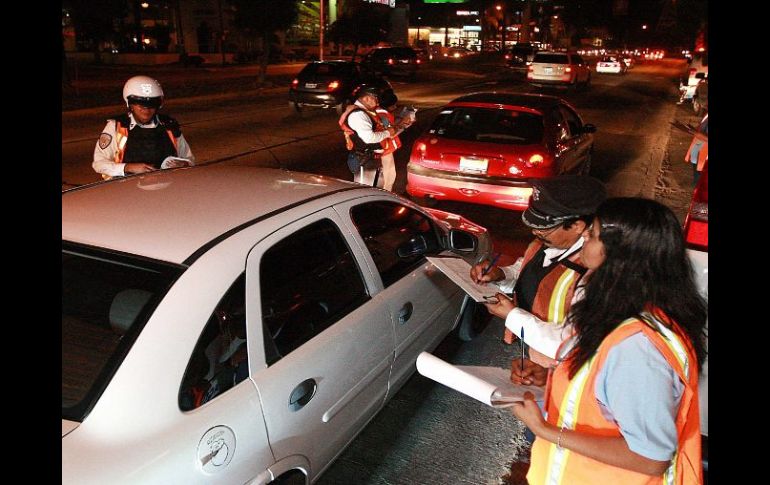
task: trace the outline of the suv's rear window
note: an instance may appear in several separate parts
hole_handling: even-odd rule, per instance
[[[569,64],[569,59],[566,54],[550,53],[536,53],[532,62],[539,63],[564,64]]]
[[[451,107],[441,111],[431,127],[429,132],[436,135],[452,139],[496,143],[516,144],[521,145],[540,143],[543,137],[543,121],[541,115],[525,112],[493,108]]]
[[[383,48],[375,51],[374,54],[376,57],[401,58],[416,58],[416,53],[413,49],[409,48]]]
[[[301,77],[316,75],[345,75],[351,72],[352,66],[351,64],[323,63],[312,63],[305,66],[302,70],[299,75]]]

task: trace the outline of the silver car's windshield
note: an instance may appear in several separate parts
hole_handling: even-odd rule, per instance
[[[96,402],[154,308],[182,271],[180,267],[63,243],[62,260],[62,418],[81,422]]]

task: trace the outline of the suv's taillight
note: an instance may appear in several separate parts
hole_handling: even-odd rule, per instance
[[[388,60],[388,64],[391,65],[393,65],[395,62],[393,58],[389,58]]]
[[[564,70],[565,73],[569,73],[572,72],[572,68],[568,66]]]
[[[296,78],[291,82],[291,86],[293,87],[297,87],[299,82],[300,81]]]
[[[332,91],[336,90],[340,85],[340,82],[336,80],[335,81],[331,81],[327,86],[327,91],[331,92]]]

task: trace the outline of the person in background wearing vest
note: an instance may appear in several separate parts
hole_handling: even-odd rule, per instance
[[[383,184],[385,190],[392,191],[397,175],[394,156],[394,152],[403,145],[397,135],[393,137],[385,139],[381,143],[383,150],[381,157]],[[389,92],[382,95],[379,104],[375,111],[380,117],[383,126],[387,127],[398,124],[402,130],[411,125],[413,121],[410,119],[397,119],[395,115],[398,99],[396,95]]]
[[[134,76],[125,83],[123,90],[123,98],[128,109],[127,113],[108,120],[96,144],[92,168],[105,179],[135,173],[142,173],[164,168],[173,168],[183,166],[194,165],[195,158],[181,131],[179,124],[175,119],[156,112],[163,106],[164,94],[158,81],[146,76]]]
[[[693,168],[693,182],[696,186],[701,173],[705,164],[708,159],[708,113],[706,113],[693,136],[693,138],[686,154],[685,161],[691,163]]]
[[[382,142],[395,136],[404,129],[398,124],[385,127],[376,111],[379,101],[380,92],[377,87],[364,85],[358,89],[355,95],[358,100],[342,114],[338,122],[345,135],[347,147],[351,152],[348,158],[348,165],[354,176],[353,181],[367,185],[373,185],[383,151]]]
[[[505,267],[493,266],[483,274],[489,264],[486,260],[471,269],[471,278],[479,283],[499,281],[498,286],[503,293],[513,293],[513,300],[498,292],[498,303],[486,303],[489,312],[505,320],[505,343],[512,343],[514,336],[520,336],[523,326],[526,341],[543,339],[549,346],[530,345],[530,359],[544,366],[553,366],[556,362],[553,358],[559,342],[566,336],[563,325],[572,303],[579,295],[578,286],[586,270],[580,258],[580,250],[583,244],[582,234],[589,225],[598,206],[607,197],[603,183],[588,175],[561,175],[532,181],[533,190],[528,207],[521,215],[523,223],[532,230],[535,239],[513,265]]]
[[[638,198],[613,198],[600,205],[591,226],[585,231],[581,259],[591,272],[586,278],[584,297],[573,305],[568,320],[575,334],[558,349],[559,364],[549,372],[530,373],[527,380],[515,371],[510,378],[516,384],[546,385],[545,418],[529,392],[524,401],[513,405],[510,411],[536,434],[527,479],[529,484],[563,483],[572,485],[615,484],[702,484],[698,375],[706,356],[704,331],[707,315],[706,305],[697,290],[686,251],[680,223],[672,211],[656,201]],[[526,360],[525,368],[536,365]]]

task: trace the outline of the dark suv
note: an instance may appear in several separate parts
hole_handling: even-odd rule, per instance
[[[418,58],[416,51],[410,47],[385,47],[381,48],[375,48],[365,55],[361,62],[362,66],[364,66],[379,74],[391,76],[403,76],[412,80],[416,79],[418,66],[421,62]]]
[[[527,67],[532,61],[538,50],[535,45],[521,43],[523,44],[518,44],[511,48],[510,51],[505,54],[506,63],[509,68],[525,71]]]
[[[392,94],[392,88],[388,81],[362,68],[359,64],[354,62],[332,60],[334,61],[315,61],[307,64],[292,82],[289,91],[289,108],[299,111],[304,107],[335,108],[338,113],[342,113],[347,105],[352,101],[352,94],[357,87],[363,84],[378,86],[384,94],[389,90]]]

